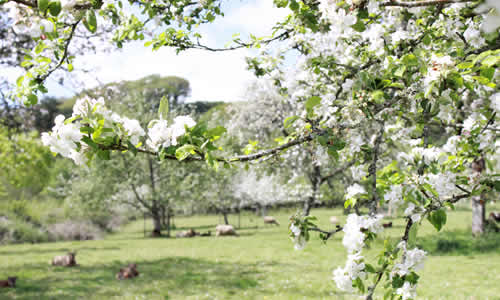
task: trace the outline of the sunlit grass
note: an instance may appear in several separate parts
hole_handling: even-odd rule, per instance
[[[240,237],[214,237],[214,226],[221,221],[219,216],[200,216],[188,218],[176,218],[175,223],[178,229],[194,228],[198,231],[212,230],[212,236],[189,239],[143,238],[143,221],[138,221],[127,226],[122,232],[98,241],[70,242],[0,246],[0,278],[15,275],[19,276],[17,289],[0,289],[0,299],[202,299],[359,299],[337,290],[331,279],[333,268],[344,264],[346,253],[341,243],[342,234],[336,235],[325,245],[315,236],[304,251],[294,251],[291,241],[287,237],[287,220],[292,211],[274,213],[281,223],[280,227],[263,225],[261,219],[246,214],[240,218]],[[450,214],[447,227],[439,234],[425,221],[419,233],[420,245],[431,253],[423,270],[419,290],[419,299],[500,299],[500,250],[499,235],[490,235],[484,239],[471,239],[470,232],[471,213],[465,209]],[[77,259],[80,266],[75,268],[51,267],[48,262],[53,256],[63,254],[69,250],[78,250]],[[117,281],[114,276],[120,267],[131,262],[137,263],[141,275],[133,280]],[[327,221],[331,215],[339,216],[342,224],[345,219],[340,210],[313,210],[313,214],[319,217],[319,223],[323,228],[334,229]],[[403,219],[395,219],[393,228],[387,229],[383,236],[396,240],[403,232]],[[381,243],[377,243],[364,254],[370,258],[375,256]],[[230,216],[230,222],[238,226],[238,216]]]

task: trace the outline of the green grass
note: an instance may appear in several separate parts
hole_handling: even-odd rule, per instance
[[[316,236],[303,251],[294,251],[293,246],[287,235],[287,219],[291,212],[274,213],[282,225],[278,227],[263,226],[259,218],[247,216],[242,217],[240,237],[198,237],[191,239],[143,238],[143,221],[132,223],[120,233],[109,236],[105,240],[0,246],[0,279],[14,275],[19,276],[17,289],[0,289],[0,299],[54,299],[58,300],[75,299],[326,299],[359,299],[359,297],[345,294],[337,290],[331,278],[333,269],[345,262],[346,252],[341,243],[342,233],[335,236],[324,246]],[[460,210],[450,214],[447,227],[438,234],[426,221],[419,232],[420,246],[431,252],[422,271],[418,294],[420,299],[500,299],[500,234],[489,234],[487,238],[475,239],[470,237],[470,211]],[[200,231],[212,230],[221,218],[214,216],[199,216],[190,218],[176,218],[175,223],[179,229],[192,227]],[[48,263],[52,257],[73,249],[78,251],[77,260],[80,266],[74,268],[52,267]],[[119,281],[114,277],[119,268],[131,262],[136,262],[141,275],[131,280]],[[313,214],[319,217],[319,223],[326,228],[333,228],[328,223],[329,216],[336,215],[345,220],[339,210],[313,210]],[[393,219],[395,226],[385,231],[384,236],[395,240],[403,232],[403,219]],[[380,246],[381,241],[365,252],[367,258],[373,258]],[[229,216],[233,225],[238,223],[237,217]]]

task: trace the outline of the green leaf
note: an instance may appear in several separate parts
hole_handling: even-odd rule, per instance
[[[38,98],[36,94],[31,94],[27,95],[27,100],[25,102],[26,105],[29,106],[36,105],[38,102]]]
[[[409,232],[408,239],[408,245],[411,247],[415,246],[416,243],[416,239],[418,230],[418,225],[414,223],[411,227]]]
[[[475,65],[471,62],[464,62],[457,65],[458,70],[459,69],[468,69],[473,67]]]
[[[486,58],[481,62],[482,65],[487,67],[491,67],[499,63],[500,63],[500,56],[490,56]]]
[[[291,127],[295,121],[296,121],[300,118],[297,116],[293,116],[286,118],[284,121],[284,125],[285,129],[287,129]]]
[[[430,213],[428,217],[429,222],[435,227],[437,231],[440,231],[441,229],[446,223],[447,218],[446,213],[443,208]]]
[[[185,144],[176,150],[175,155],[178,160],[181,161],[185,159],[190,155],[193,154],[193,155],[196,154],[196,146],[189,144]]]
[[[94,33],[97,31],[97,21],[94,10],[90,9],[86,11],[85,16],[83,19],[83,23],[89,32]]]
[[[97,153],[98,158],[102,159],[103,160],[110,160],[110,151],[108,150],[99,150]]]
[[[309,98],[306,100],[305,105],[306,110],[309,115],[313,114],[314,108],[316,106],[320,104],[321,102],[321,98],[317,96],[313,96]]]
[[[359,19],[358,19],[357,23],[351,26],[353,29],[359,32],[362,32],[366,30],[366,26],[365,26],[364,22]]]
[[[58,16],[62,9],[62,5],[61,5],[60,1],[56,0],[57,1],[52,1],[48,4],[48,8],[51,15],[55,17]]]
[[[82,137],[81,141],[85,142],[88,145],[93,149],[95,150],[99,150],[99,147],[93,140],[86,136],[85,136],[83,137]]]
[[[371,265],[369,264],[365,264],[365,271],[371,273],[376,273],[376,272],[375,268]]]
[[[43,13],[45,13],[49,5],[49,1],[47,0],[37,0],[38,9]]]
[[[480,70],[480,74],[481,76],[486,78],[490,81],[492,81],[493,77],[495,73],[495,68],[491,67],[487,67],[489,68],[483,68]]]
[[[395,76],[399,77],[403,77],[404,73],[406,70],[406,66],[402,66],[398,68],[394,73]]]
[[[384,98],[384,92],[380,90],[377,90],[371,93],[371,97],[375,103],[380,104],[382,104],[383,103],[385,99]]]
[[[435,83],[436,82],[432,82],[429,86],[425,92],[424,97],[427,98],[432,94],[432,91],[434,87]]]
[[[165,120],[168,118],[169,108],[169,103],[168,99],[164,96],[163,96],[160,101],[159,110],[158,109],[159,118]]]

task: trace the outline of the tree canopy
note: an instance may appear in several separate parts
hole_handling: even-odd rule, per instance
[[[282,154],[296,147],[317,147],[342,166],[349,164],[355,181],[346,189],[345,208],[363,203],[370,209],[367,215],[350,214],[344,227],[331,233],[315,227],[314,217],[298,215],[292,218],[289,234],[301,249],[312,232],[318,231],[325,240],[340,230],[344,232],[343,243],[349,255],[345,266],[334,270],[334,279],[339,289],[351,292],[360,291],[370,300],[378,286],[385,288],[387,297],[416,298],[417,272],[426,253],[415,246],[418,225],[426,220],[439,230],[446,224],[446,211],[461,199],[472,198],[474,214],[473,232],[480,233],[484,227],[484,193],[500,189],[498,168],[500,93],[498,88],[500,55],[500,4],[494,0],[344,0],[274,0],[275,6],[290,10],[289,16],[277,24],[271,37],[264,38],[252,36],[247,42],[236,36],[227,48],[214,48],[202,43],[202,32],[197,27],[208,25],[224,14],[221,0],[188,1],[182,0],[129,1],[127,6],[123,1],[27,0],[4,1],[13,33],[28,35],[34,40],[34,47],[25,51],[21,65],[26,71],[17,81],[16,98],[28,105],[37,103],[39,94],[46,92],[45,80],[61,67],[72,70],[74,58],[69,52],[72,42],[90,39],[77,33],[83,29],[94,35],[103,28],[112,36],[108,41],[118,47],[132,40],[145,40],[145,46],[156,50],[162,47],[173,47],[178,51],[201,49],[209,51],[229,51],[247,47],[261,49],[257,56],[248,58],[248,66],[257,76],[269,81],[268,94],[277,93],[290,108],[282,121],[283,134],[267,150],[252,142],[244,154],[227,154],[217,143],[227,130],[220,126],[212,128],[187,116],[169,117],[170,102],[180,101],[174,96],[164,97],[158,107],[158,115],[150,118],[147,126],[114,110],[102,98],[82,97],[75,102],[72,117],[57,116],[52,132],[42,135],[43,142],[54,152],[72,159],[78,164],[89,164],[95,159],[118,159],[124,152],[152,156],[161,160],[204,161],[212,168],[228,167],[237,162],[262,161]],[[398,241],[386,241],[383,252],[377,261],[369,263],[361,251],[383,230],[376,207],[384,203],[405,207],[406,225]],[[152,23],[162,26],[152,34],[148,29]],[[327,161],[316,155],[311,164]],[[440,130],[439,138],[432,134]]]

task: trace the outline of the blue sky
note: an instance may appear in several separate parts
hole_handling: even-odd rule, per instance
[[[192,94],[188,101],[233,101],[242,100],[245,89],[249,81],[253,79],[251,72],[247,71],[244,57],[255,53],[247,49],[214,53],[200,50],[188,50],[176,56],[174,49],[165,48],[152,52],[151,48],[145,48],[142,41],[128,44],[120,51],[103,54],[95,54],[78,57],[74,64],[95,70],[89,75],[82,75],[81,79],[86,82],[85,87],[92,87],[99,84],[122,80],[135,80],[151,74],[158,74],[164,76],[174,75],[183,77],[189,80],[192,88]],[[260,36],[270,35],[273,25],[287,15],[287,10],[274,8],[271,0],[253,0],[243,1],[233,0],[225,2],[225,17],[201,29],[204,35],[204,43],[213,46],[222,47],[229,41],[234,33],[241,33],[242,40],[250,33]],[[60,86],[53,80],[48,80],[49,93],[56,96],[68,96],[80,89],[70,86]]]

